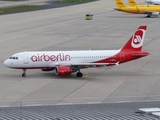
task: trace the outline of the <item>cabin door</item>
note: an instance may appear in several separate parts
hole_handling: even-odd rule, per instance
[[[24,64],[28,64],[29,62],[28,53],[24,53],[23,56]]]

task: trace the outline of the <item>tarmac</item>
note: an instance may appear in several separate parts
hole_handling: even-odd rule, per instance
[[[123,13],[112,10],[116,6],[114,1],[101,0],[83,4],[52,9],[21,13],[5,15],[0,16],[1,29],[0,30],[0,76],[0,106],[7,106],[48,105],[75,104],[106,103],[133,102],[158,101],[160,100],[160,81],[159,76],[160,72],[159,55],[159,38],[160,40],[159,31],[160,31],[159,24],[159,17],[146,19],[145,15],[139,15]],[[40,70],[27,70],[27,75],[25,78],[21,77],[22,70],[16,70],[7,68],[2,64],[4,60],[8,58],[15,53],[25,51],[36,51],[43,50],[41,51],[54,50],[72,50],[105,49],[119,49],[124,45],[140,25],[148,25],[144,43],[143,50],[150,52],[152,55],[141,59],[123,64],[108,70],[109,69],[86,69],[82,70],[84,77],[78,79],[75,74],[64,77],[55,76],[54,71],[48,72],[44,72]],[[88,13],[93,13],[93,20],[86,21],[84,16]],[[138,0],[139,4],[145,1]]]
[[[14,107],[10,107],[0,108],[0,114],[1,120],[11,120],[15,119],[22,120],[96,120],[94,119],[99,120],[158,120],[158,117],[154,116],[155,115],[146,114],[140,115],[134,113],[140,108],[152,107],[156,107],[159,106],[159,102],[143,102],[141,103],[113,103],[93,104],[88,104],[68,105],[60,105],[40,106],[28,106]]]

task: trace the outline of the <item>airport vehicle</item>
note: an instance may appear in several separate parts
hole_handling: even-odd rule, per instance
[[[23,71],[22,76],[25,77],[26,75],[26,70],[29,69],[40,69],[43,71],[49,71],[54,70],[56,75],[60,76],[64,76],[69,75],[72,73],[77,72],[77,77],[82,77],[83,75],[80,71],[80,69],[88,68],[93,67],[112,67],[119,64],[138,59],[146,56],[150,53],[141,50],[142,48],[143,43],[147,26],[140,26],[127,42],[123,48],[116,50],[97,50],[77,51],[35,51],[29,52],[29,51],[17,53],[11,56],[9,59],[5,60],[3,64],[7,67],[15,69],[22,69]]]
[[[156,5],[152,5],[148,6],[150,5],[146,6],[148,5],[143,6],[139,5],[141,6],[128,6],[121,0],[115,0],[117,7],[118,8],[114,8],[115,10],[128,13],[137,14],[146,14],[148,15],[145,17],[149,17],[153,16],[158,17],[160,12],[160,6]]]
[[[146,0],[147,3],[151,4],[160,5],[160,0]]]
[[[93,18],[93,14],[86,14],[86,20],[92,20]]]

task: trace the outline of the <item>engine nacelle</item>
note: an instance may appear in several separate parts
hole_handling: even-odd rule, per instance
[[[63,76],[70,75],[72,72],[72,68],[69,66],[59,66],[55,68],[55,74],[59,76]]]
[[[160,2],[158,1],[154,1],[156,2],[152,2],[152,4],[156,5],[160,5]]]
[[[155,16],[159,16],[159,12],[152,12],[152,14],[150,15]]]
[[[51,71],[55,69],[56,68],[43,68],[40,70],[45,71]]]

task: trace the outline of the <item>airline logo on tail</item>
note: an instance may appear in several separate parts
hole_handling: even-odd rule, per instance
[[[143,45],[143,41],[145,32],[146,31],[142,29],[138,29],[132,37],[132,43],[131,44],[133,48],[138,48],[142,46]]]
[[[122,50],[127,49],[131,49],[129,50],[133,49],[131,50],[141,51],[144,39],[147,26],[140,26],[137,30],[131,37],[124,47],[123,46]]]

